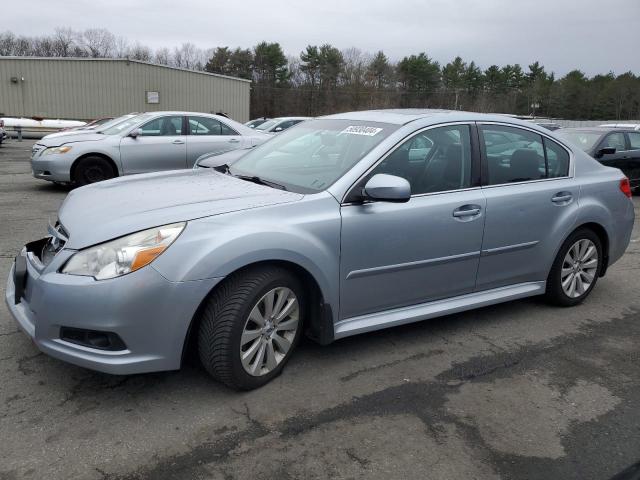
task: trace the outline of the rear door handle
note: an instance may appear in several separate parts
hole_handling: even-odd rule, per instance
[[[239,139],[233,138],[228,141],[230,143],[239,143],[240,141]]]
[[[452,215],[456,218],[460,218],[473,217],[479,215],[481,211],[481,207],[477,205],[464,205],[454,210]]]
[[[177,139],[172,142],[172,143],[178,145],[186,143],[183,140]]]
[[[571,193],[569,192],[557,192],[551,199],[552,202],[556,204],[567,204],[571,202],[573,197]]]

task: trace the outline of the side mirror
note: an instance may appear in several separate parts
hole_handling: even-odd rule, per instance
[[[274,130],[274,132],[279,132],[283,130],[283,128],[279,126],[280,127],[276,127]]]
[[[134,139],[135,139],[142,134],[142,130],[139,128],[137,128],[130,132],[128,136]]]
[[[409,182],[405,179],[401,177],[385,174],[377,174],[368,180],[363,189],[362,193],[365,199],[380,201],[400,203],[409,201],[411,197],[411,188]]]
[[[605,147],[598,150],[595,155],[595,158],[601,158],[605,155],[612,154],[616,153],[616,148],[614,147]]]

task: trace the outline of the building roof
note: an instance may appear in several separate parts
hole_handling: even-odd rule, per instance
[[[40,61],[68,61],[91,62],[99,61],[120,62],[134,63],[138,64],[175,70],[196,74],[206,75],[216,77],[245,82],[251,82],[251,80],[247,79],[214,73],[171,66],[126,58],[100,58],[78,57],[46,57],[24,56],[0,56],[0,61],[5,60],[18,60],[31,61],[35,60]]]

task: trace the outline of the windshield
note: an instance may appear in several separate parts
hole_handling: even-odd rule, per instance
[[[276,125],[279,121],[280,120],[269,120],[255,127],[256,130],[267,130],[271,128]]]
[[[560,130],[555,132],[558,136],[579,146],[582,150],[587,151],[591,150],[600,138],[602,134],[598,132],[576,131]]]
[[[103,122],[105,123],[100,124],[96,126],[96,131],[101,132],[126,120],[135,116],[136,115],[128,114]]]
[[[289,129],[246,154],[230,167],[230,174],[256,177],[285,186],[289,190],[304,193],[314,193],[326,189],[343,175],[377,145],[390,135],[399,126],[384,123],[347,120],[320,119],[303,122],[294,129]]]
[[[245,125],[249,127],[254,128],[268,121],[267,119],[255,119],[257,120],[252,120],[248,122],[245,123]]]
[[[153,114],[140,114],[124,120],[117,123],[109,127],[103,128],[99,131],[102,133],[108,135],[116,135],[125,131],[151,118]]]

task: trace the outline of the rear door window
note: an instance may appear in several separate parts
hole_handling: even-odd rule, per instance
[[[497,125],[481,125],[480,128],[484,153],[486,178],[485,183],[489,185],[496,185],[552,178],[566,177],[569,173],[570,156],[568,151],[558,143],[537,133],[516,127]]]
[[[208,136],[217,135],[239,135],[235,131],[225,124],[213,118],[205,117],[197,117],[191,116],[189,119],[189,127],[191,135],[201,136],[203,135]]]

